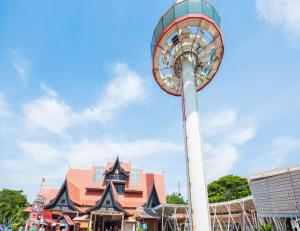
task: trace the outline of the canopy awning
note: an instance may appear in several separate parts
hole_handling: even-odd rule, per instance
[[[89,220],[89,216],[88,215],[84,215],[82,216],[78,216],[73,219],[73,221],[88,221]]]
[[[123,212],[111,211],[105,211],[101,210],[103,211],[92,211],[91,214],[95,215],[110,216],[123,216],[124,214]]]
[[[70,217],[68,216],[70,215],[64,214],[63,216],[68,225],[71,225],[69,226],[74,225],[74,223]]]
[[[48,218],[44,218],[43,221],[48,224],[51,224],[55,222],[56,221],[52,221],[54,220]]]
[[[138,207],[136,210],[135,214],[134,215],[135,218],[148,219],[159,219],[159,215],[151,208]]]

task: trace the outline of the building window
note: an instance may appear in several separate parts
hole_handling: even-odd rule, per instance
[[[61,204],[65,204],[66,202],[65,198],[64,200],[63,198],[61,201]]]
[[[140,180],[141,170],[139,169],[131,169],[130,178],[130,183],[134,185],[138,185],[140,184]]]
[[[115,184],[116,191],[119,192],[117,193],[123,195],[124,193],[125,185],[123,184]]]
[[[111,203],[110,199],[109,201],[108,199],[106,202],[106,205],[110,205]]]
[[[120,180],[125,181],[125,176],[121,174],[110,174],[109,177],[110,180]]]

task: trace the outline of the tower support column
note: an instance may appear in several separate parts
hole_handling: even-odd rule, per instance
[[[203,156],[200,131],[200,125],[198,109],[198,105],[196,92],[195,73],[194,75],[195,59],[190,55],[184,55],[182,58],[182,68],[183,94],[182,98],[183,106],[186,153],[187,179],[188,183],[187,185],[189,198],[190,214],[190,231],[210,231],[210,221],[206,183],[204,171]]]

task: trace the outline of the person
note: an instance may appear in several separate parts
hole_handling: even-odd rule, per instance
[[[60,231],[60,225],[61,224],[57,223],[55,229],[55,231]]]
[[[39,231],[45,231],[44,225],[42,225],[41,227],[40,225]]]
[[[75,228],[76,231],[80,231],[80,223],[76,223]]]

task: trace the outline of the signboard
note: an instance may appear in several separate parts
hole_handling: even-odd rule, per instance
[[[52,211],[52,215],[56,215],[61,216],[63,214],[61,210],[52,210],[51,213]]]
[[[45,202],[45,197],[43,197],[43,196],[38,194],[35,198],[34,201],[36,203],[40,203],[44,204]]]
[[[45,199],[43,196],[39,195],[37,195],[34,200],[34,201],[32,205],[31,212],[29,218],[29,230],[34,231],[36,231],[38,228],[40,223],[43,218],[43,213],[44,209]]]
[[[42,203],[38,203],[34,202],[32,206],[31,211],[33,213],[42,213],[44,208],[44,204]]]

